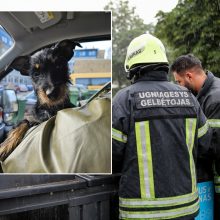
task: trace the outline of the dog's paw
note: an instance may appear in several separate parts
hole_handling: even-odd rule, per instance
[[[17,126],[19,127],[17,127],[10,132],[7,138],[4,142],[0,144],[0,161],[4,161],[18,145],[19,145],[28,129],[29,129],[29,123],[26,121],[24,121]]]

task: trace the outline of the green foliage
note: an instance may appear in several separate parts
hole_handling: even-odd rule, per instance
[[[126,76],[124,69],[124,62],[127,48],[132,39],[146,32],[153,33],[153,25],[149,24],[149,25],[144,24],[143,20],[135,13],[135,7],[129,8],[129,1],[119,0],[114,1],[110,1],[105,8],[107,10],[112,10],[112,46],[113,56],[112,64],[113,82],[116,81],[119,85],[119,89],[121,86],[129,83],[125,76]]]
[[[196,56],[202,61],[204,68],[208,69],[216,74],[220,77],[220,4],[219,0],[179,0],[177,6],[171,12],[165,13],[161,11],[157,14],[158,22],[155,28],[155,32],[154,34],[158,37],[164,42],[168,49],[168,56],[170,63],[177,57],[184,54],[192,53]]]

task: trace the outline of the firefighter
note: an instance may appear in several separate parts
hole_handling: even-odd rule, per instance
[[[209,150],[211,136],[211,132],[206,121],[206,118],[201,109],[198,102],[188,89],[172,83],[168,82],[168,62],[163,44],[160,40],[149,34],[144,34],[132,40],[128,47],[125,62],[125,69],[127,73],[127,78],[132,81],[131,85],[119,91],[113,99],[113,111],[112,116],[113,126],[112,135],[113,139],[112,144],[113,172],[122,172],[119,187],[119,219],[193,219],[198,214],[199,208],[195,163],[198,155],[205,155]]]
[[[206,71],[203,69],[201,61],[198,58],[191,54],[183,55],[177,58],[171,66],[170,70],[174,75],[176,81],[181,85],[186,87],[192,91],[196,96],[199,102],[204,113],[208,119],[209,126],[213,128],[212,148],[218,152],[220,148],[220,79],[214,76],[210,71]],[[208,182],[213,180],[213,161],[208,158],[201,158],[198,162],[198,182]],[[215,219],[220,219],[220,161],[217,159],[214,164],[214,172],[215,178],[214,178],[216,198],[215,203]]]

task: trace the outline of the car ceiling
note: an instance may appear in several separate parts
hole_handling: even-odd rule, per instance
[[[80,41],[86,41],[94,39],[104,40],[111,39],[111,12],[107,11],[101,12],[52,12],[52,19],[45,22],[41,21],[41,17],[35,12],[0,12],[0,23],[6,30],[14,39],[15,43],[14,47],[7,52],[0,60],[0,80],[8,73],[4,71],[7,65],[8,65],[18,56],[29,54],[35,51],[40,48],[59,41],[65,39],[76,39]]]

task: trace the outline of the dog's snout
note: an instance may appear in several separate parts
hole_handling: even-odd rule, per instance
[[[52,88],[47,88],[45,92],[47,96],[51,95],[53,93],[54,89],[54,87],[50,87]]]
[[[58,87],[50,87],[46,89],[45,92],[46,96],[50,99],[53,100],[58,98],[59,97],[59,93],[60,91]]]

